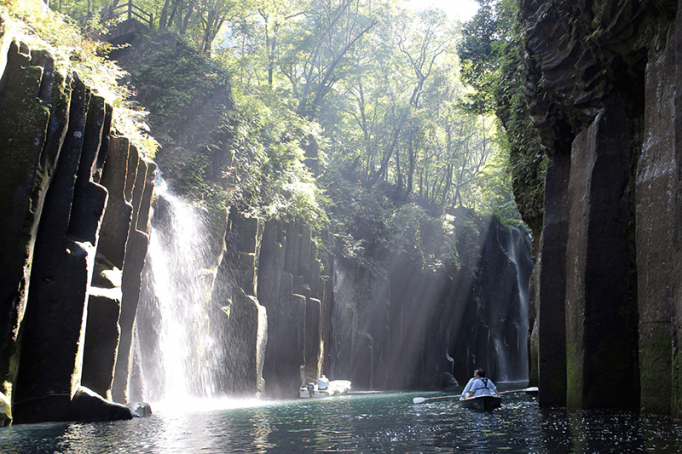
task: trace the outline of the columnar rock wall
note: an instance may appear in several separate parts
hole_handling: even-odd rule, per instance
[[[388,266],[386,274],[373,274],[339,258],[334,261],[334,300],[331,324],[332,334],[330,366],[333,373],[342,374],[358,389],[390,390],[440,388],[466,382],[477,368],[484,368],[493,380],[524,380],[528,378],[528,360],[527,351],[528,329],[527,319],[528,291],[527,285],[533,266],[530,255],[530,236],[518,229],[503,227],[493,219],[469,218],[462,211],[454,227],[458,253],[458,263],[446,263],[439,269],[421,268],[408,253],[389,254],[382,263]],[[423,236],[434,235],[441,248],[448,238],[438,238],[436,231],[422,231]]]
[[[526,35],[526,92],[534,122],[548,156],[545,202],[546,209],[539,272],[539,375],[540,403],[584,408],[623,407],[679,417],[682,413],[681,387],[677,341],[682,319],[680,291],[680,142],[682,127],[678,112],[680,79],[679,47],[682,29],[682,2],[673,1],[549,1],[525,0],[521,2]]]
[[[330,351],[329,337],[332,296],[330,290],[330,262],[312,241],[310,229],[301,223],[286,223],[271,221],[264,224],[258,264],[258,299],[267,310],[268,318],[268,341],[265,353],[263,376],[265,383],[265,394],[270,397],[297,397],[299,387],[306,378],[315,379],[323,373],[331,374],[331,379],[344,377],[334,377],[329,370],[329,364],[324,355]]]
[[[112,108],[80,81],[77,74],[63,75],[56,71],[51,56],[44,51],[33,51],[19,42],[5,26],[5,22],[0,22],[0,153],[0,236],[5,240],[0,256],[0,371],[3,392],[12,398],[15,422],[75,420],[130,419],[130,411],[103,398],[110,397],[116,356],[126,361],[125,340],[130,327],[118,324],[120,314],[134,319],[136,285],[139,293],[139,271],[144,261],[144,252],[134,254],[133,250],[146,248],[147,213],[152,195],[154,165],[144,162],[124,139],[111,139]],[[127,384],[127,375],[120,378],[123,389]],[[86,388],[92,387],[100,396]]]
[[[256,280],[257,259],[260,242],[260,226],[258,218],[247,218],[233,208],[229,214],[225,236],[226,251],[217,270],[212,300],[214,309],[222,306],[224,313],[215,312],[212,318],[224,349],[225,367],[221,372],[221,391],[234,395],[254,395],[262,390],[263,365],[265,352],[265,346],[268,341],[268,319],[264,308],[256,297]]]

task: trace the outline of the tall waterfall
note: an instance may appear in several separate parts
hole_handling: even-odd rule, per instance
[[[214,396],[217,392],[216,372],[224,366],[223,349],[218,347],[218,341],[211,323],[219,323],[210,317],[210,294],[215,274],[207,269],[215,269],[215,247],[209,244],[204,212],[190,205],[170,192],[166,183],[157,177],[158,202],[155,209],[148,253],[144,273],[144,281],[137,318],[135,336],[135,352],[138,377],[133,376],[130,394],[141,394],[140,398],[155,402],[170,398],[177,399]]]
[[[519,229],[512,229],[509,248],[507,252],[509,259],[513,264],[516,269],[516,279],[518,291],[518,312],[521,316],[513,322],[516,333],[510,337],[515,340],[519,344],[511,346],[510,350],[517,352],[519,356],[516,361],[514,367],[506,367],[509,374],[508,378],[514,381],[522,381],[528,379],[528,346],[525,344],[529,336],[528,329],[528,315],[529,305],[528,284],[532,267],[532,263],[529,255],[530,247],[530,236],[526,233]]]

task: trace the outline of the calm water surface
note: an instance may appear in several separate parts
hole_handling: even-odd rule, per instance
[[[214,409],[193,409],[183,405],[167,408],[157,407],[153,416],[122,422],[87,424],[55,424],[21,425],[0,430],[0,452],[8,454],[43,453],[55,454],[140,453],[306,453],[310,452],[411,453],[454,452],[569,453],[682,452],[682,423],[668,418],[613,411],[589,412],[539,408],[536,401],[522,393],[506,395],[503,407],[490,413],[479,413],[460,408],[455,399],[417,405],[411,401],[416,396],[433,397],[439,393],[405,393],[338,397],[324,400],[301,400],[281,402],[243,401],[212,402]]]

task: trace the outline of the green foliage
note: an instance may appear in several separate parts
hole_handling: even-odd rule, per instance
[[[498,41],[500,34],[498,23],[498,13],[496,9],[497,0],[479,0],[480,6],[478,12],[473,19],[463,26],[463,38],[458,47],[459,54],[462,62],[462,78],[464,82],[474,88],[473,92],[468,93],[466,106],[473,112],[480,114],[493,112],[495,107],[495,99],[494,95],[496,82],[499,78],[499,68],[498,59],[504,56],[503,48]]]
[[[479,0],[482,6],[477,15],[465,27],[467,37],[463,42],[460,50],[463,61],[463,77],[474,89],[465,104],[466,108],[478,113],[495,113],[501,121],[506,134],[501,142],[508,156],[511,179],[516,203],[523,219],[535,234],[539,234],[542,227],[542,214],[544,203],[544,180],[546,160],[533,126],[523,92],[522,69],[522,32],[517,24],[518,0]],[[503,202],[499,207],[507,213]],[[506,214],[501,214],[502,219],[509,219]]]
[[[157,156],[162,169],[180,191],[211,207],[237,206],[248,215],[287,220],[304,220],[317,228],[329,228],[340,252],[374,272],[385,272],[384,256],[410,256],[420,269],[435,270],[462,258],[455,245],[431,244],[429,238],[442,239],[449,228],[443,214],[471,210],[497,217],[509,224],[520,222],[512,197],[511,183],[527,177],[508,164],[510,155],[516,158],[515,165],[527,169],[526,154],[514,154],[518,144],[499,134],[499,123],[493,120],[499,101],[501,75],[506,74],[509,31],[514,29],[504,2],[482,1],[482,12],[472,24],[450,23],[442,12],[431,10],[416,12],[402,8],[394,1],[333,0],[328,2],[256,0],[237,2],[230,0],[140,0],[135,3],[156,16],[159,34],[136,44],[138,60],[127,62],[139,102],[151,111],[149,121],[163,147]],[[74,0],[62,0],[57,7],[74,15],[84,13],[85,3]],[[90,11],[111,5],[103,0],[90,0]],[[522,102],[519,89],[509,92],[515,102]],[[513,120],[522,126],[523,113]],[[117,50],[114,59],[126,53]]]
[[[157,41],[147,37],[145,44],[137,43],[135,53],[144,52],[148,54],[142,60],[136,61],[130,72],[140,89],[137,100],[151,110],[151,126],[165,134],[164,142],[182,141],[179,137],[187,132],[187,125],[193,121],[213,123],[209,129],[217,128],[219,122],[226,120],[219,115],[207,115],[215,113],[211,110],[205,111],[201,108],[224,87],[228,85],[228,74],[213,62],[201,55],[181,40],[161,36]]]
[[[131,141],[146,156],[150,158],[154,156],[157,146],[156,141],[147,134],[146,112],[137,107],[129,101],[129,91],[117,82],[126,74],[119,67],[106,58],[107,53],[111,50],[111,46],[95,42],[82,36],[79,29],[71,24],[69,20],[60,14],[49,11],[43,11],[39,3],[34,3],[18,1],[10,4],[8,8],[0,6],[0,12],[16,19],[9,24],[18,34],[21,40],[29,45],[32,50],[43,49],[48,50],[55,60],[55,69],[64,75],[75,71],[87,86],[96,94],[105,98],[108,103],[115,107],[112,126],[121,134],[127,136]]]
[[[394,254],[406,255],[417,264],[421,272],[434,273],[442,270],[445,262],[457,256],[455,244],[451,241],[444,246],[445,233],[454,233],[453,225],[448,225],[448,218],[444,216],[433,216],[417,204],[411,203],[400,206],[395,210],[387,221],[387,225],[390,235],[386,242],[387,249]]]
[[[115,55],[130,71],[133,85],[137,88],[137,101],[151,109],[150,122],[162,145],[157,160],[166,178],[172,181],[174,189],[211,209],[220,210],[228,206],[238,206],[245,215],[267,219],[302,220],[314,227],[322,225],[326,220],[323,206],[324,198],[310,170],[305,165],[305,149],[309,143],[324,143],[317,125],[303,119],[285,105],[280,105],[273,94],[251,86],[231,85],[227,61],[223,58],[211,59],[195,50],[186,42],[172,35],[149,35],[136,41],[134,50],[124,49]]]

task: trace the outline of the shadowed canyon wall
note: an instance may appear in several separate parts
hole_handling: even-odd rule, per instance
[[[454,237],[458,258],[434,269],[420,266],[409,254],[388,254],[383,261],[387,268],[386,273],[377,275],[359,269],[348,261],[338,258],[334,260],[334,303],[331,324],[332,334],[331,373],[350,379],[359,389],[433,389],[450,386],[456,381],[463,385],[477,368],[483,368],[494,381],[522,381],[528,379],[528,281],[533,268],[530,252],[530,236],[519,229],[505,227],[493,220],[483,220],[461,209],[454,221]],[[433,242],[442,246],[450,240],[437,232],[423,231],[423,236],[433,236]]]
[[[0,255],[0,322],[2,338],[0,342],[0,370],[3,392],[12,398],[15,422],[74,420],[131,419],[132,413],[125,407],[106,400],[119,382],[127,382],[127,358],[129,351],[126,340],[130,336],[139,292],[140,271],[144,262],[148,229],[148,212],[155,166],[142,160],[127,139],[111,136],[112,107],[83,84],[76,73],[65,76],[55,70],[53,59],[47,52],[32,50],[17,40],[3,17],[0,26],[0,59],[2,63],[0,85],[0,185],[0,236],[4,240]],[[121,371],[113,377],[117,354]]]
[[[541,404],[589,408],[608,407],[637,409],[680,417],[682,409],[677,340],[680,328],[681,301],[680,294],[680,140],[682,129],[678,113],[681,79],[679,56],[682,25],[682,3],[675,1],[526,1],[521,1],[526,51],[525,90],[533,119],[548,157],[544,226],[539,264],[539,383]]]

